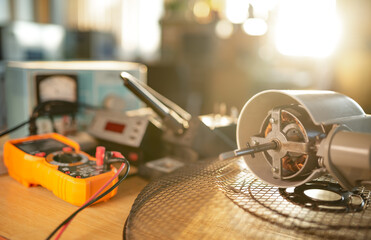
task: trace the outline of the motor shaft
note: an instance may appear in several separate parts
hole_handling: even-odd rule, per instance
[[[252,146],[242,149],[238,149],[231,151],[222,153],[219,155],[219,159],[224,160],[225,160],[246,155],[252,155],[256,153],[268,150],[275,149],[276,149],[278,145],[275,141],[273,141],[266,143]]]

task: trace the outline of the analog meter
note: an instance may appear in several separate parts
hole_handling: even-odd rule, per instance
[[[78,95],[77,80],[77,76],[69,74],[68,75],[64,74],[50,74],[46,75],[36,75],[36,84],[37,100],[38,104],[45,101],[56,100],[60,100],[72,102],[77,102]]]

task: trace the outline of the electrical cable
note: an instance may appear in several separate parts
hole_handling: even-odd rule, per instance
[[[125,159],[123,159],[127,168],[127,169],[123,177],[115,184],[105,192],[100,195],[96,198],[89,201],[82,206],[72,214],[55,229],[47,238],[48,239],[49,239],[62,227],[74,218],[78,213],[84,209],[97,201],[102,198],[109,193],[119,185],[127,176],[129,172],[130,168],[130,166],[127,160]]]
[[[54,119],[53,115],[49,115],[49,118],[52,124],[52,126],[53,132],[57,132],[57,130]]]
[[[105,183],[99,190],[84,203],[84,205],[90,201],[98,196],[110,183],[116,179],[123,170],[125,167],[125,163],[122,163],[122,164],[119,169],[114,176]],[[65,224],[59,232],[55,239],[56,240],[60,238],[60,237],[71,222],[73,219],[70,220],[70,221]],[[120,159],[119,161],[117,159],[116,162],[124,162]]]
[[[128,166],[127,167],[126,171],[123,177],[119,179],[119,181],[110,188],[108,190],[97,197],[96,198],[89,201],[89,200],[82,206],[72,214],[63,222],[49,235],[47,239],[49,239],[62,227],[73,219],[78,213],[84,209],[97,201],[105,196],[118,186],[128,175],[130,168],[129,162],[124,158],[123,157],[124,163],[120,168],[121,169],[122,168],[123,169],[124,166]],[[119,175],[122,170],[120,171],[119,170],[117,175]]]
[[[58,226],[47,238],[47,240],[51,238],[58,230],[68,223],[81,211],[92,204],[99,200],[105,196],[117,187],[118,187],[118,185],[122,183],[122,181],[126,178],[128,174],[130,169],[130,165],[126,158],[120,158],[120,159],[121,160],[124,162],[120,168],[121,169],[122,168],[121,172],[126,165],[126,170],[124,176],[117,181],[119,182],[116,183],[106,191],[101,194],[97,197],[93,199],[89,200],[82,206],[73,213]],[[117,171],[117,173],[115,175],[120,173],[120,171]],[[115,159],[119,159],[119,158],[117,158]]]
[[[4,131],[0,133],[0,137],[1,137],[10,133],[18,129],[27,124],[30,124],[30,135],[35,135],[34,131],[37,129],[35,123],[38,117],[48,114],[48,112],[45,108],[51,109],[50,105],[54,102],[58,102],[56,101],[47,101],[41,103],[35,107],[29,119],[10,129],[4,130]],[[81,107],[95,110],[102,109],[102,107],[95,106],[84,103],[77,103],[78,106]],[[57,132],[56,131],[55,124],[53,122],[53,131]],[[49,117],[53,118],[53,115],[49,115]],[[61,102],[63,101],[58,101]]]
[[[23,122],[16,126],[10,129],[4,131],[0,133],[0,137],[1,137],[10,133],[16,130],[29,123],[33,120],[31,118],[27,120],[28,121]]]

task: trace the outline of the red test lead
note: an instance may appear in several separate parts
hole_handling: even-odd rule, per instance
[[[106,148],[102,146],[98,146],[97,148],[96,146],[96,165],[98,166],[102,166],[104,162],[105,149]]]

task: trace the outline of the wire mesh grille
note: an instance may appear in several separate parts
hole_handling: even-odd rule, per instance
[[[293,203],[281,196],[278,188],[270,186],[254,178],[253,174],[249,172],[242,159],[227,161],[213,160],[195,163],[180,171],[152,182],[138,195],[126,223],[124,234],[124,238],[129,239],[280,239],[371,239],[371,209],[367,204],[361,212],[340,212],[314,211],[309,208]],[[362,193],[368,203],[370,199],[370,192],[363,189]]]

